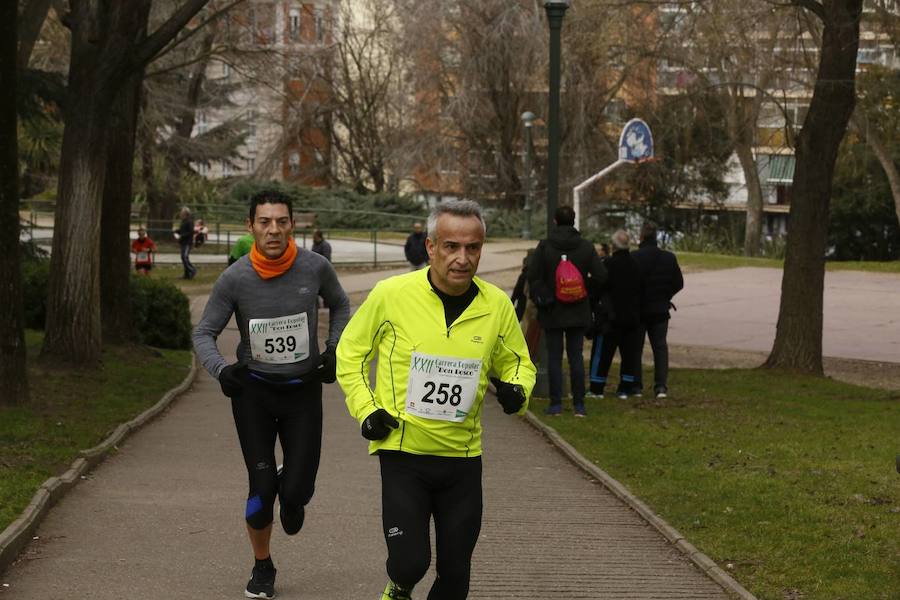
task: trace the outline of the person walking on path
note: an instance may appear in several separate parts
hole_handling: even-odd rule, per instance
[[[312,499],[321,449],[322,419],[322,384],[335,382],[335,347],[349,318],[350,304],[330,263],[318,254],[297,248],[293,238],[294,223],[290,198],[279,192],[263,191],[252,197],[247,224],[256,241],[249,254],[224,271],[215,284],[202,317],[193,334],[194,349],[207,371],[218,380],[225,395],[231,398],[232,412],[249,478],[249,487],[245,515],[250,542],[256,561],[244,595],[251,598],[273,598],[276,571],[270,555],[274,500],[279,499],[281,524],[288,536],[298,533],[304,522],[306,504]],[[241,338],[237,351],[237,362],[229,364],[216,347],[216,340],[235,313]],[[324,352],[319,352],[317,296],[325,296],[330,306],[329,329]],[[283,468],[276,467],[275,448],[276,436],[280,441],[284,456]]]
[[[660,249],[657,244],[657,226],[651,222],[645,222],[642,227],[639,248],[631,253],[641,273],[640,318],[638,354],[638,385],[642,387],[642,367],[640,359],[643,353],[645,336],[649,338],[654,362],[654,393],[657,399],[665,399],[668,394],[668,357],[667,336],[670,314],[671,300],[683,287],[684,281],[676,256],[671,252]]]
[[[196,276],[197,270],[190,260],[190,253],[194,243],[194,223],[190,209],[183,206],[180,212],[181,223],[175,234],[179,242],[180,248],[180,255],[184,271],[183,279],[191,279]]]
[[[564,341],[570,368],[570,382],[575,416],[585,416],[585,374],[582,356],[585,333],[592,322],[591,304],[587,290],[596,288],[606,282],[607,272],[592,243],[584,239],[574,225],[574,209],[569,206],[561,206],[556,211],[554,219],[556,226],[547,239],[540,241],[528,267],[528,281],[532,298],[538,309],[538,318],[545,334],[547,346],[550,403],[545,413],[558,416],[562,411],[562,357]],[[567,262],[578,271],[570,271],[577,281],[580,275],[580,290],[570,294],[563,287],[563,277],[561,273]]]
[[[157,249],[156,245],[148,235],[144,227],[139,227],[136,240],[132,240],[131,249],[135,256],[135,270],[140,274],[146,276],[153,267],[153,254]]]
[[[429,254],[426,249],[426,234],[423,230],[420,221],[413,224],[413,232],[408,237],[405,243],[404,250],[406,259],[411,265],[413,270],[417,270],[427,266],[429,259]]]
[[[612,236],[613,253],[605,262],[609,279],[600,288],[602,306],[609,324],[599,341],[595,341],[592,348],[590,393],[602,399],[611,363],[618,347],[622,358],[619,382],[616,393],[620,399],[625,399],[630,395],[640,395],[640,388],[636,385],[640,358],[638,352],[640,285],[640,272],[637,264],[629,251],[630,238],[626,231],[618,230]]]
[[[332,262],[332,249],[330,243],[325,240],[322,231],[319,229],[315,229],[313,234],[311,251],[316,253],[326,258],[330,262]]]
[[[350,413],[360,423],[362,435],[370,441],[369,452],[379,457],[382,483],[383,530],[388,552],[386,568],[389,579],[381,595],[382,600],[410,600],[413,587],[425,576],[431,562],[429,523],[433,517],[436,535],[437,577],[427,597],[431,600],[464,600],[468,595],[472,554],[481,529],[482,503],[481,418],[483,399],[490,376],[505,414],[523,414],[536,378],[511,301],[502,290],[476,277],[486,231],[479,204],[471,201],[450,201],[439,204],[429,218],[427,248],[431,267],[384,280],[375,287],[349,323],[338,346],[338,377]],[[375,390],[369,384],[369,366],[378,353]]]

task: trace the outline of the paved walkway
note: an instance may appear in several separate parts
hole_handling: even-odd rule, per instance
[[[774,340],[780,300],[782,270],[767,268],[741,268],[688,274],[685,278],[685,289],[673,300],[678,308],[671,321],[669,339],[672,343],[769,352]],[[823,338],[823,354],[827,356],[900,363],[900,313],[897,309],[900,296],[900,274],[845,271],[827,271],[825,278]]]
[[[19,600],[60,600],[81,597],[96,599],[240,598],[251,564],[242,515],[246,479],[228,404],[215,381],[202,372],[191,391],[178,400],[165,415],[131,437],[51,511],[20,560],[1,579],[0,595]],[[476,600],[509,599],[727,599],[726,594],[625,505],[574,467],[521,419],[504,415],[495,401],[487,399],[485,412],[485,510],[483,528],[475,554],[471,598]],[[376,460],[368,456],[356,422],[347,415],[338,386],[326,386],[323,455],[316,492],[302,534],[289,538],[276,526],[272,553],[279,570],[279,598],[312,600],[375,599],[384,582],[385,550],[380,527],[380,486]],[[520,265],[521,253],[492,253],[485,258],[483,272]],[[374,277],[364,274],[343,279],[349,292],[367,289]],[[233,346],[238,334],[232,326],[219,338],[223,348]],[[429,575],[416,597],[423,598],[432,579]]]

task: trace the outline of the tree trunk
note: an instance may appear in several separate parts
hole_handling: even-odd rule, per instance
[[[763,214],[763,202],[761,184],[756,162],[754,158],[750,144],[742,141],[735,144],[735,150],[742,168],[747,188],[747,201],[744,248],[744,256],[756,256],[760,254],[761,245]]]
[[[27,402],[28,393],[21,269],[19,246],[19,215],[16,87],[17,27],[17,2],[0,3],[0,87],[4,92],[0,97],[0,307],[4,307],[0,314],[0,405],[12,405]]]
[[[838,151],[855,104],[855,73],[862,0],[834,0],[819,6],[824,25],[818,74],[809,110],[798,139],[796,168],[779,313],[774,344],[765,366],[790,369],[817,375],[823,374],[822,353],[824,262],[833,173]]]
[[[869,127],[867,117],[858,110],[855,110],[851,119],[854,130],[864,139],[875,155],[887,178],[889,183],[897,217],[900,223],[900,175],[889,150],[882,141],[879,135]]]
[[[107,143],[105,123],[108,107],[96,96],[88,95],[74,105],[86,105],[84,110],[73,111],[66,120],[61,156],[59,190],[55,216],[47,307],[46,331],[41,356],[54,363],[75,366],[96,366],[100,361],[101,345],[99,266],[101,202],[106,171]]]
[[[117,96],[110,117],[110,126],[107,167],[103,197],[100,264],[101,303],[103,335],[105,341],[115,343],[133,342],[136,338],[131,313],[130,290],[131,263],[130,258],[130,219],[133,184],[133,160],[143,72],[134,74]]]
[[[105,180],[107,171],[109,116],[115,97],[133,71],[127,61],[146,32],[150,0],[131,1],[126,4],[122,1],[111,3],[78,2],[72,4],[71,23],[71,56],[68,86],[68,98],[61,156],[48,294],[46,330],[41,357],[54,365],[95,366],[99,364],[102,347],[100,314],[100,227]]]

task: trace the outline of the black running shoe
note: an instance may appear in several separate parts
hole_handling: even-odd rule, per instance
[[[246,598],[265,599],[271,599],[275,597],[274,583],[277,570],[274,566],[264,567],[254,566],[251,577],[248,583],[245,592]]]

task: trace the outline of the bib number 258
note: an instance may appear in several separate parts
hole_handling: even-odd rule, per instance
[[[282,353],[286,351],[292,352],[296,350],[297,346],[296,339],[292,336],[285,337],[267,338],[264,341],[265,352],[269,354],[276,353],[274,352]]]
[[[446,383],[435,384],[434,382],[426,381],[425,384],[427,391],[421,401],[427,403],[436,403],[439,405],[444,405],[448,403],[452,406],[460,406],[461,400],[462,386],[457,384],[453,385]]]

